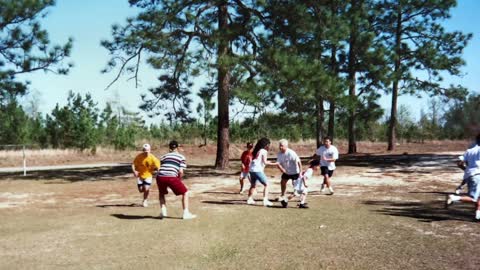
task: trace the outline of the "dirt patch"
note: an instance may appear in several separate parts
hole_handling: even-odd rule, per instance
[[[298,198],[292,199],[285,210],[276,201],[271,209],[261,205],[263,188],[257,190],[255,206],[246,205],[246,195],[238,194],[239,163],[235,159],[228,170],[220,171],[207,164],[191,162],[186,172],[185,182],[192,193],[190,209],[200,217],[190,221],[181,220],[181,200],[170,193],[167,197],[170,218],[159,219],[158,191],[155,184],[150,195],[150,207],[140,207],[141,199],[128,165],[122,167],[33,172],[26,177],[15,174],[2,174],[0,179],[0,269],[15,269],[20,265],[26,269],[130,269],[139,267],[143,269],[243,269],[436,269],[477,269],[480,259],[471,256],[471,251],[480,248],[479,242],[478,223],[473,221],[472,205],[455,205],[446,211],[443,206],[444,196],[460,182],[463,173],[455,166],[456,152],[437,154],[370,154],[343,156],[333,177],[334,195],[320,191],[321,177],[317,174],[311,182],[308,200],[310,210],[297,209]],[[280,174],[277,168],[268,167],[266,173],[271,183],[270,199],[274,200],[280,193]],[[252,254],[263,254],[255,260],[248,260]]]

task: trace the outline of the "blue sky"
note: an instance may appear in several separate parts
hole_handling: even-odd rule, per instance
[[[50,113],[57,103],[65,105],[69,90],[84,94],[88,92],[92,94],[93,98],[102,109],[107,101],[114,101],[119,99],[122,105],[131,110],[136,111],[140,102],[140,93],[147,93],[148,88],[157,85],[156,77],[158,73],[147,66],[143,66],[140,74],[141,86],[136,89],[133,81],[127,81],[127,77],[121,77],[113,86],[106,90],[106,86],[113,80],[115,72],[104,74],[100,73],[109,59],[107,50],[100,46],[100,41],[104,39],[111,39],[111,25],[116,24],[124,24],[126,18],[135,15],[137,11],[129,6],[127,0],[85,0],[81,1],[71,0],[57,0],[56,5],[48,9],[49,15],[40,22],[47,31],[53,44],[64,44],[70,36],[74,39],[72,55],[68,62],[73,62],[74,66],[68,76],[63,76],[40,72],[24,75],[20,78],[31,82],[31,90],[39,99],[41,113]],[[466,87],[472,92],[480,93],[480,62],[478,58],[480,45],[480,17],[478,13],[480,9],[480,1],[474,0],[459,0],[456,8],[452,10],[452,18],[443,24],[449,31],[460,30],[465,33],[473,33],[473,38],[464,52],[464,58],[467,64],[462,70],[465,75],[459,78],[447,78],[444,85],[461,84]],[[398,102],[408,107],[413,117],[418,118],[422,107],[428,111],[427,98],[420,99],[406,96],[401,96]],[[383,108],[390,112],[390,96],[384,96],[380,101]],[[147,122],[156,121],[151,119]]]

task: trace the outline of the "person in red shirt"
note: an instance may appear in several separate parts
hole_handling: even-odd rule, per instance
[[[240,189],[239,193],[243,195],[244,189],[243,191],[244,183],[244,179],[246,178],[250,179],[249,174],[249,167],[251,162],[253,158],[252,154],[253,148],[253,143],[249,142],[246,144],[247,150],[242,153],[241,158],[241,171],[239,180],[240,184]]]

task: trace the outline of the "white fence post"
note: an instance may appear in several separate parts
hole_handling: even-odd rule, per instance
[[[24,174],[22,175],[26,176],[26,158],[25,149],[25,145],[23,145],[23,170]]]

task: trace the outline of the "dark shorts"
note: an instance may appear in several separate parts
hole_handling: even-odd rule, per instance
[[[323,166],[319,169],[321,169],[321,175],[326,176],[324,175],[329,175],[327,176],[332,177],[334,170],[328,170],[328,167],[324,166]]]
[[[289,174],[283,173],[281,176],[281,180],[287,180],[287,181],[291,179],[293,181],[298,179],[299,178],[299,174]]]
[[[188,190],[181,180],[181,178],[179,177],[167,176],[157,176],[156,180],[158,188],[160,194],[168,194],[168,192],[167,187],[171,189],[174,193],[176,196],[185,194]]]

